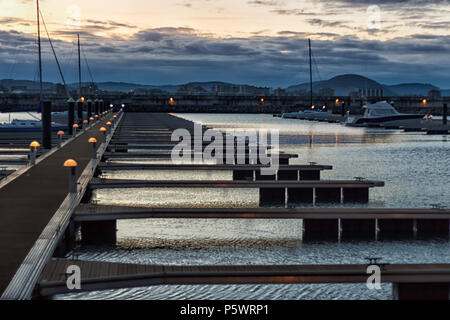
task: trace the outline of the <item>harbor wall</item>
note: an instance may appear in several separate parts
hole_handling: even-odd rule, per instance
[[[115,105],[126,104],[127,111],[146,112],[177,112],[210,113],[278,113],[298,111],[306,109],[309,104],[309,98],[304,96],[268,96],[264,97],[256,96],[180,95],[138,95],[123,93],[106,93],[98,97]],[[394,107],[400,112],[442,115],[444,103],[450,104],[450,97],[445,97],[434,99],[427,99],[425,105],[422,97],[383,97],[373,101],[386,100],[393,103]],[[36,111],[39,100],[39,94],[0,94],[0,112]],[[342,102],[352,114],[360,114],[362,110],[363,100],[345,97],[315,98],[314,104],[321,107],[325,105],[339,115],[342,111]],[[44,99],[52,102],[53,111],[67,111],[66,97],[58,95],[45,95]],[[86,99],[96,99],[97,97],[91,97],[87,96]],[[339,99],[338,104],[335,99]]]

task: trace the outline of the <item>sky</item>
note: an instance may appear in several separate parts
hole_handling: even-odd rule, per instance
[[[165,84],[177,84],[195,81],[220,81],[274,87],[284,87],[309,81],[308,38],[312,43],[314,80],[326,80],[336,75],[352,73],[364,75],[384,84],[408,83],[412,82],[431,83],[445,89],[450,88],[450,0],[197,0],[40,0],[41,10],[67,82],[77,82],[77,59],[76,36],[80,34],[82,46],[83,81],[91,81],[87,64],[95,82],[116,81],[158,85]],[[37,51],[36,0],[0,0],[0,78],[37,80]],[[45,30],[42,25],[44,70],[43,75],[45,81],[61,82]]]

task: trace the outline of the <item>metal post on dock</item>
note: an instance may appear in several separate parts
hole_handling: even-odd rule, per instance
[[[34,141],[30,143],[30,166],[34,166],[36,162],[36,158],[37,150],[40,146],[40,143],[36,141]]]
[[[89,119],[92,115],[92,111],[93,101],[89,99],[88,98],[87,105],[87,119]]]
[[[79,98],[81,99],[77,100],[77,107],[78,123],[80,127],[82,126],[83,116],[83,106],[84,98]]]
[[[75,101],[71,98],[67,100],[68,106],[68,134],[69,136],[73,135],[74,116],[75,105]]]
[[[73,136],[75,137],[77,135],[77,131],[79,127],[79,125],[78,124],[74,124],[73,127]]]
[[[95,106],[95,110],[94,113],[95,115],[99,115],[99,101],[97,98],[94,102]]]
[[[447,125],[447,120],[448,108],[446,102],[443,106],[443,125]]]
[[[48,150],[52,148],[52,124],[51,115],[52,103],[49,101],[44,101],[42,104],[42,140],[43,148]]]
[[[106,135],[107,129],[105,127],[101,127],[99,130],[101,133],[102,131],[103,139],[103,143],[106,143]]]
[[[88,120],[84,120],[83,123],[84,126],[82,127],[86,130],[87,130],[89,121]]]
[[[97,159],[97,139],[92,137],[87,141],[91,144],[92,144],[93,149],[92,158],[93,159]]]
[[[112,130],[111,125],[112,127],[112,123],[113,122],[109,121],[106,123],[108,130],[108,134],[110,134]]]
[[[77,169],[78,165],[76,161],[72,159],[69,159],[65,161],[64,166],[70,169],[69,180],[69,191],[71,194],[75,194],[78,192],[77,177]]]
[[[104,102],[101,98],[99,101],[99,111],[98,115],[101,115],[103,113],[104,109]]]
[[[62,144],[62,140],[64,135],[64,131],[61,130],[57,132],[58,138],[58,148],[61,148]]]

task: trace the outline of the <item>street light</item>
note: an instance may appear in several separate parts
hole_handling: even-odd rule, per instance
[[[78,128],[79,128],[79,125],[78,124],[74,124],[73,127],[73,136],[76,136]]]
[[[66,167],[70,169],[69,180],[69,192],[72,194],[76,194],[78,190],[77,179],[77,170],[78,164],[75,160],[71,159],[69,159],[64,162],[64,167]]]
[[[93,159],[97,159],[97,139],[93,137],[88,140],[88,141],[91,145],[92,144],[93,149],[92,158]]]
[[[35,165],[36,159],[37,150],[40,146],[40,143],[36,141],[34,141],[30,143],[30,165],[33,166]]]
[[[101,133],[102,131],[103,137],[103,141],[105,144],[106,140],[106,135],[107,129],[105,127],[101,127],[99,130]]]
[[[65,133],[63,133],[65,132],[61,130],[57,132],[58,137],[59,141],[59,145],[57,146],[61,147],[62,143],[62,140]]]

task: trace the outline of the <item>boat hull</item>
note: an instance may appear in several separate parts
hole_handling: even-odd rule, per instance
[[[372,124],[384,124],[388,122],[396,121],[413,120],[418,120],[422,119],[425,115],[411,114],[407,114],[403,115],[400,115],[390,116],[371,118],[360,118],[356,120],[352,123],[349,125],[362,126]]]

